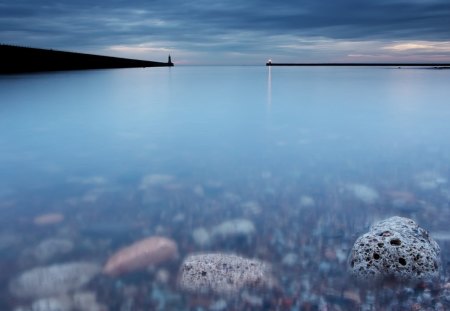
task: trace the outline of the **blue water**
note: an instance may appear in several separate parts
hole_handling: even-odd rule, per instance
[[[345,283],[346,263],[326,254],[325,250],[346,255],[353,242],[373,221],[396,215],[410,217],[432,232],[442,232],[448,229],[450,186],[447,181],[450,174],[450,102],[450,70],[372,68],[173,67],[167,68],[105,70],[0,76],[0,235],[17,238],[0,248],[1,267],[12,266],[9,272],[0,277],[2,305],[13,308],[7,289],[8,281],[20,272],[42,264],[26,258],[25,249],[47,238],[57,236],[71,239],[77,245],[72,253],[48,260],[47,265],[70,260],[94,259],[103,262],[114,250],[146,236],[158,234],[171,237],[179,244],[181,258],[192,252],[214,250],[232,252],[268,261],[277,267],[283,284],[283,295],[292,300],[292,307],[301,308],[308,298],[301,295],[305,288],[295,290],[296,274],[307,278],[316,294],[326,296],[315,283],[319,277],[326,288],[358,290]],[[196,245],[191,236],[196,227],[212,228],[224,221],[236,218],[247,219],[254,223],[257,232],[251,243],[235,240],[203,246]],[[33,218],[50,213],[58,213],[65,217],[61,223],[46,226],[34,226]],[[170,282],[165,292],[181,296],[180,306],[195,305]],[[283,258],[290,252],[302,257],[292,266],[282,265]],[[108,305],[106,292],[113,295],[114,290],[97,290],[98,298]],[[118,297],[108,308],[114,309],[121,305]],[[174,279],[177,265],[167,268]],[[146,177],[155,180],[150,186],[144,182]],[[365,294],[361,292],[361,303],[365,304]],[[142,284],[134,280],[124,280],[132,284]],[[91,242],[94,249],[85,247]],[[328,302],[332,311],[334,302]]]

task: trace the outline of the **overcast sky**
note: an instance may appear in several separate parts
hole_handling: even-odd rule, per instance
[[[258,0],[89,0],[0,0],[0,42],[4,43],[154,60],[165,60],[170,52],[176,64],[263,64],[268,59],[284,62],[333,61],[450,61],[450,0],[282,0],[278,1]]]

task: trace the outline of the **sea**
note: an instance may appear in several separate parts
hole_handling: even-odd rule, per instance
[[[18,311],[83,310],[322,310],[450,310],[450,71],[427,68],[365,67],[176,66],[172,68],[115,69],[8,75],[0,75],[0,309]],[[348,258],[355,241],[375,223],[393,216],[410,218],[427,231],[441,247],[440,277],[432,282],[405,284],[362,285],[355,281],[350,271]],[[252,282],[236,283],[235,292],[224,294],[209,287],[206,293],[187,290],[180,285],[183,261],[191,255],[208,253],[233,255],[262,262],[271,269],[272,286],[255,289]],[[111,276],[100,270],[115,253],[150,237],[164,237],[176,244],[178,254],[146,264],[137,264]],[[85,263],[99,266],[99,270],[80,280]]]

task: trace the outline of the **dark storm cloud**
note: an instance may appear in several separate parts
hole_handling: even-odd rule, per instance
[[[187,1],[176,0],[130,1],[115,0],[89,1],[20,0],[12,1],[0,0],[0,42],[60,48],[73,48],[82,47],[97,48],[115,45],[138,44],[145,42],[164,42],[174,48],[192,51],[203,49],[202,51],[259,51],[270,50],[273,45],[284,45],[278,37],[285,36],[308,38],[318,37],[339,40],[354,40],[358,41],[371,40],[417,40],[446,41],[450,40],[450,2],[446,0],[379,0],[375,1],[361,0],[331,0],[327,1],[307,0],[274,2],[266,0],[230,1],[197,0]]]

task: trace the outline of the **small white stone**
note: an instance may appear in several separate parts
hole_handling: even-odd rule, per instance
[[[315,204],[315,202],[313,198],[309,196],[303,195],[300,199],[300,206],[305,207],[313,207]]]
[[[206,246],[210,244],[211,238],[209,233],[205,228],[201,227],[194,229],[193,233],[192,231],[192,236],[195,243],[197,245],[201,247],[202,247]]]
[[[226,310],[227,306],[227,302],[223,299],[220,299],[216,301],[208,308],[212,311],[219,311]]]
[[[241,295],[242,300],[254,307],[262,307],[263,305],[263,300],[261,297],[254,295],[249,294],[247,291],[244,291]]]
[[[73,242],[67,239],[51,238],[52,239],[47,239],[38,244],[34,249],[33,252],[34,255],[37,260],[43,262],[47,261],[57,256],[69,253],[73,250],[74,246]]]
[[[282,260],[282,264],[286,266],[291,267],[298,263],[298,255],[294,253],[289,253],[285,255]]]
[[[447,183],[447,179],[442,176],[438,173],[434,171],[425,171],[418,174],[414,177],[416,184],[423,190],[432,190],[437,188],[441,185]]]
[[[194,187],[193,190],[194,194],[195,194],[200,197],[203,197],[205,195],[203,187],[199,185],[198,185]]]
[[[372,204],[376,202],[378,200],[379,196],[378,192],[374,189],[366,185],[360,184],[351,184],[346,187],[357,199],[358,199],[367,204]]]
[[[262,209],[259,203],[255,201],[249,201],[242,203],[241,206],[244,212],[253,215],[258,215],[261,213]]]
[[[234,219],[232,220],[226,221],[212,228],[211,232],[213,237],[221,237],[242,236],[248,236],[253,235],[256,231],[254,224],[250,220],[246,219]]]
[[[145,176],[144,176],[142,180],[139,188],[142,190],[145,190],[152,187],[158,186],[165,185],[175,180],[175,179],[172,175],[162,174],[150,174]]]
[[[76,310],[89,311],[97,311],[106,310],[106,308],[102,305],[97,302],[97,298],[95,293],[90,291],[85,291],[87,292],[79,292],[75,293],[72,297],[73,305]]]
[[[70,297],[62,296],[60,297],[53,297],[40,299],[32,303],[31,310],[34,311],[71,311],[73,307]]]
[[[170,273],[168,270],[164,269],[158,269],[156,273],[155,278],[159,283],[167,284],[169,281],[170,277]]]

